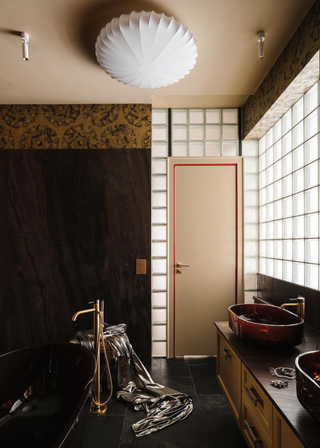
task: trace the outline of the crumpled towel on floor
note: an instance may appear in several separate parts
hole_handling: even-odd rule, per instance
[[[120,389],[117,393],[117,399],[121,399],[128,402],[135,410],[144,410],[148,413],[145,418],[131,426],[137,438],[162,429],[178,421],[186,418],[193,411],[193,403],[191,397],[183,393],[181,393],[154,382],[143,364],[135,352],[127,336],[125,323],[113,326],[105,326],[103,334],[104,340],[109,346],[116,360],[116,364],[117,382]],[[91,350],[93,347],[93,336],[92,331],[85,330],[77,333],[71,342],[77,342]]]

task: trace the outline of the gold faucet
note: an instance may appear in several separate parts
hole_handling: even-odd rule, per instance
[[[77,317],[82,314],[90,313],[94,313],[94,349],[96,360],[96,367],[94,379],[94,394],[91,402],[90,413],[97,415],[102,415],[106,413],[107,407],[107,403],[111,397],[112,393],[112,379],[111,382],[111,391],[109,397],[105,403],[101,403],[100,398],[100,386],[101,382],[100,369],[100,336],[102,329],[103,324],[102,319],[103,312],[100,309],[100,300],[95,300],[93,308],[89,309],[82,310],[75,313],[72,318],[72,321],[76,321]],[[107,367],[110,375],[110,371],[103,338],[103,333],[102,335],[102,344],[106,360]]]
[[[296,300],[296,302],[294,303],[285,303],[280,306],[280,309],[282,309],[285,307],[296,306],[297,308],[297,314],[300,318],[304,320],[305,316],[305,297],[298,295],[299,296],[295,299],[289,299],[292,300]]]

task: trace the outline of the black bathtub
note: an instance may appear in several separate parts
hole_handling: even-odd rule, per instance
[[[4,448],[56,448],[60,447],[75,423],[87,399],[91,386],[95,368],[95,359],[92,353],[79,345],[64,343],[53,343],[25,348],[0,356],[0,446]]]

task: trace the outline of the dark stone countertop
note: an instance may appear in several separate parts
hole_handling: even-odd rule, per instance
[[[270,381],[275,378],[270,373],[270,367],[295,367],[295,358],[302,353],[309,351],[313,351],[317,349],[319,333],[305,324],[305,339],[299,346],[284,350],[277,350],[257,347],[241,340],[237,337],[229,327],[228,322],[215,322],[215,325],[237,354],[241,360],[262,387],[274,405],[287,422],[301,442],[308,448],[320,448],[320,422],[311,416],[301,405],[296,395],[296,384],[294,380],[289,380],[288,388],[278,389],[270,385]]]

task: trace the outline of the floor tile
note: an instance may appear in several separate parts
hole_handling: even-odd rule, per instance
[[[213,394],[222,393],[221,388],[216,378],[216,370],[214,365],[191,365],[190,369],[197,393],[200,394]]]
[[[177,358],[173,359],[162,359],[162,372],[163,378],[168,377],[173,378],[178,377],[180,378],[185,377],[189,377],[191,376],[188,363],[187,362],[184,358]]]
[[[214,357],[189,357],[185,358],[189,366],[194,365],[215,365],[215,361],[216,362]]]

